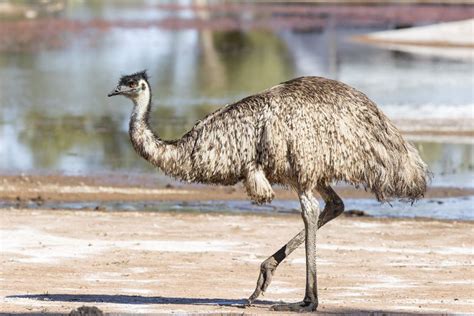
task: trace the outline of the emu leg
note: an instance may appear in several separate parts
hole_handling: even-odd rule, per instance
[[[316,255],[316,238],[320,213],[319,204],[310,191],[300,193],[300,201],[302,209],[302,215],[305,227],[305,239],[306,261],[306,287],[304,299],[300,302],[288,304],[280,304],[272,306],[272,309],[276,311],[289,311],[304,312],[315,311],[318,305],[317,284]]]
[[[264,293],[271,281],[274,273],[278,265],[291,253],[302,244],[305,239],[305,230],[303,229],[285,245],[281,248],[275,253],[263,262],[260,267],[260,275],[259,275],[256,288],[252,295],[249,298],[247,304],[249,305],[253,303],[263,291]]]
[[[262,262],[256,288],[253,293],[249,298],[247,304],[250,305],[258,298],[261,293],[265,292],[270,283],[278,265],[305,241],[305,229],[303,229],[286,244],[271,256]],[[318,187],[317,190],[325,202],[324,210],[321,212],[318,223],[318,229],[344,212],[344,205],[342,200],[330,186],[325,187]]]
[[[344,212],[344,205],[342,200],[333,189],[329,185],[324,187],[318,187],[317,190],[325,202],[325,206],[323,211],[320,216],[318,223],[318,228],[319,228],[340,215]]]

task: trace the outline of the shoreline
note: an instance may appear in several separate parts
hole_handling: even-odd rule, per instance
[[[212,217],[231,216],[240,216],[244,218],[258,217],[261,218],[276,218],[284,222],[288,218],[294,218],[301,219],[301,213],[296,211],[280,213],[264,211],[254,212],[245,212],[237,211],[233,212],[223,211],[215,211],[201,210],[197,211],[189,210],[184,211],[168,209],[156,211],[110,209],[105,210],[101,208],[91,207],[77,208],[79,209],[58,207],[52,208],[45,205],[37,208],[21,207],[8,207],[0,206],[0,214],[3,212],[31,212],[35,214],[54,212],[75,214],[79,212],[103,214],[109,214],[119,216],[123,214],[133,214],[130,216],[137,216],[137,214],[152,213],[167,216],[198,216],[200,215]],[[389,223],[393,223],[409,221],[427,223],[432,222],[450,224],[457,223],[474,224],[474,220],[468,219],[458,219],[418,216],[411,217],[391,216],[375,216],[367,214],[364,210],[353,209],[346,210],[339,216],[335,219],[352,220],[365,220]]]
[[[0,175],[0,200],[17,201],[33,200],[50,201],[129,201],[212,201],[249,200],[241,183],[234,186],[223,186],[160,182],[156,175],[135,174],[137,175],[115,174],[96,175],[98,176],[67,176],[58,174],[42,175]],[[436,187],[430,187],[424,198],[438,198],[461,197],[474,195],[474,188]],[[356,199],[367,198],[374,198],[372,193],[350,186],[335,186],[334,188],[343,199],[352,198]],[[279,186],[274,186],[275,200],[290,200],[297,199],[296,194],[292,191]]]
[[[400,29],[380,31],[362,35],[358,35],[351,38],[351,41],[368,44],[378,47],[403,52],[417,54],[422,56],[441,57],[458,60],[472,61],[474,57],[473,49],[474,47],[474,41],[472,38],[472,31],[474,24],[474,19],[471,18],[458,21],[445,22]]]
[[[472,29],[474,25],[474,18],[457,21],[444,22],[395,30],[380,31],[363,35],[353,37],[354,40],[368,43],[391,44],[417,46],[424,46],[448,48],[474,48],[474,41],[472,38]]]

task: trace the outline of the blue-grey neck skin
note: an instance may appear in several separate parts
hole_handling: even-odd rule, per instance
[[[149,114],[151,109],[152,93],[148,82],[142,79],[139,83],[139,87],[140,91],[137,97],[132,99],[134,106],[132,113],[132,119],[135,115],[135,120],[144,121],[142,122],[149,123]],[[142,89],[140,85],[145,84],[145,89]]]

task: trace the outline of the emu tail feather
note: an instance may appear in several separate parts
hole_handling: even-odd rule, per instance
[[[407,151],[402,154],[394,155],[391,160],[392,164],[389,168],[384,168],[379,172],[378,179],[369,185],[370,189],[379,201],[388,201],[392,198],[396,198],[405,199],[413,202],[423,197],[427,187],[427,183],[430,179],[432,175],[427,166],[421,158],[415,148],[410,144],[405,141],[404,148]]]

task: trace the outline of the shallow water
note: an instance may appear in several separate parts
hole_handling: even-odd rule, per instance
[[[58,209],[79,210],[122,211],[167,212],[173,211],[180,212],[203,212],[269,214],[291,214],[300,212],[300,204],[295,200],[275,200],[270,204],[259,206],[247,201],[206,201],[184,202],[174,201],[170,202],[162,201],[136,202],[74,202],[38,201],[0,201],[0,208],[41,208]],[[417,217],[456,220],[474,220],[474,196],[464,196],[466,197],[426,199],[420,200],[413,204],[394,201],[390,203],[381,204],[373,199],[345,199],[344,202],[346,210],[362,210],[367,216],[402,218],[413,218]],[[320,205],[324,205],[321,200]]]
[[[383,217],[410,218],[421,217],[443,219],[474,220],[474,196],[466,196],[466,197],[427,199],[419,201],[413,204],[394,201],[394,202],[382,204],[373,199],[345,199],[344,202],[346,210],[363,210],[368,216]],[[196,211],[214,211],[256,213],[275,213],[279,214],[292,213],[300,213],[300,207],[299,202],[295,200],[276,200],[268,205],[258,206],[246,201],[217,201],[189,203],[190,202],[160,206],[165,209],[181,211],[183,210]],[[325,204],[321,201],[319,201],[321,206]],[[149,206],[144,209],[154,209]]]
[[[11,52],[4,50],[0,52],[0,173],[32,172],[37,173],[60,172],[67,174],[94,174],[104,171],[135,173],[150,172],[153,168],[136,155],[129,142],[127,131],[131,105],[124,99],[106,97],[120,75],[147,68],[151,77],[154,95],[153,125],[163,138],[178,138],[197,120],[218,107],[296,76],[317,75],[341,80],[362,90],[404,129],[460,132],[473,129],[473,108],[474,64],[470,61],[445,58],[430,58],[353,43],[348,40],[349,36],[394,27],[390,25],[373,27],[330,26],[302,31],[282,28],[225,31],[212,29],[113,26],[102,30],[95,29],[63,34],[58,45],[41,44],[37,49]],[[433,185],[474,187],[473,140],[469,138],[431,136],[425,139],[411,137],[434,173]],[[76,3],[61,14],[63,19],[85,21],[99,18],[108,21],[152,21],[172,16],[191,18],[197,13],[189,11],[170,12],[151,7],[145,2],[134,5],[106,1],[99,3]]]

